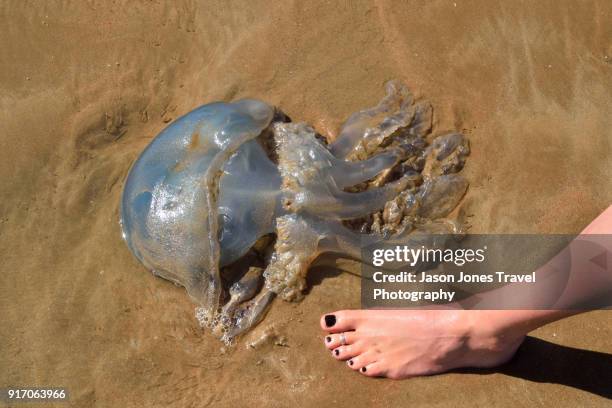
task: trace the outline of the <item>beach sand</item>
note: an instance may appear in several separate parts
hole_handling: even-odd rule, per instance
[[[287,1],[276,7],[272,2],[120,1],[3,2],[0,6],[0,234],[0,386],[63,386],[70,392],[70,403],[56,406],[92,407],[317,406],[603,406],[612,399],[612,314],[602,311],[580,315],[535,331],[510,364],[497,370],[465,372],[399,381],[365,378],[329,357],[317,322],[321,313],[359,306],[359,278],[322,267],[311,272],[309,293],[301,304],[276,300],[263,323],[229,349],[199,327],[184,289],[155,277],[137,262],[121,239],[117,207],[128,168],[149,141],[171,121],[205,102],[255,97],[280,107],[294,120],[308,122],[331,139],[350,113],[379,102],[385,80],[400,78],[418,96],[432,102],[435,113],[434,132],[461,129],[471,140],[472,152],[464,171],[471,184],[464,205],[474,232],[577,233],[612,201],[612,3],[608,1],[455,1],[365,2]],[[246,346],[266,333],[277,333],[253,348]]]

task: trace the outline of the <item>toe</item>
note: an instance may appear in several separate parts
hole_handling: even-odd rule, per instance
[[[358,355],[362,352],[358,345],[354,344],[352,345],[340,346],[332,350],[332,356],[338,360],[345,360],[350,359]]]
[[[357,337],[356,333],[353,331],[349,332],[334,334],[330,334],[324,337],[325,345],[328,349],[332,350],[340,346],[352,344],[356,341]],[[344,335],[344,339],[345,341],[343,345],[342,338],[342,335]]]
[[[361,367],[359,371],[362,375],[370,377],[384,377],[386,373],[386,371],[385,367],[381,363],[377,361],[366,365]]]
[[[339,311],[328,314],[321,317],[320,324],[322,329],[328,332],[333,333],[337,333],[341,332],[354,330],[356,324],[358,320],[357,316],[359,311],[347,310],[344,311]]]
[[[357,370],[363,373],[367,373],[367,366],[375,362],[376,362],[377,353],[369,351],[364,353],[363,353],[349,359],[348,362],[349,367],[353,369],[353,370]]]

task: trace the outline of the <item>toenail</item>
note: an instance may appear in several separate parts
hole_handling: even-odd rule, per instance
[[[362,367],[361,370],[362,372],[366,372],[367,368],[366,370],[366,367]]]
[[[334,351],[334,352],[337,357],[340,353],[341,352],[337,349],[335,350]]]
[[[351,367],[354,363],[353,360],[349,360],[349,362],[348,362]]]
[[[326,342],[329,342],[327,343],[331,342],[332,338],[331,340],[331,337],[327,336],[326,338]]]
[[[326,315],[325,318],[325,322],[327,327],[331,327],[335,325],[336,321],[336,319],[335,315]]]

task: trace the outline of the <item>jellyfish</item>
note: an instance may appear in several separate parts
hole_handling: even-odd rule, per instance
[[[429,104],[415,101],[406,87],[397,80],[386,84],[386,95],[377,106],[360,111],[350,116],[333,142],[327,143],[309,124],[291,121],[277,109],[262,101],[251,99],[206,104],[177,119],[152,140],[133,164],[126,179],[121,200],[121,225],[123,236],[130,250],[142,264],[154,274],[184,287],[197,306],[197,319],[226,343],[255,326],[264,316],[273,299],[298,300],[303,297],[309,265],[322,253],[332,252],[360,260],[363,247],[382,242],[420,242],[419,233],[456,233],[462,227],[446,217],[457,207],[468,187],[468,182],[459,174],[469,153],[468,139],[456,132],[431,137],[432,108]]]

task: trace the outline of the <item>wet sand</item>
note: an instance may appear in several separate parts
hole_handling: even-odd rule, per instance
[[[400,381],[366,379],[333,360],[324,349],[317,318],[326,311],[359,307],[359,279],[321,267],[310,274],[311,291],[300,304],[275,301],[263,324],[230,349],[197,326],[193,305],[182,289],[151,275],[132,256],[119,236],[118,201],[129,166],[149,141],[172,120],[207,101],[257,97],[281,107],[291,118],[312,123],[320,133],[332,137],[348,114],[378,102],[387,79],[398,78],[435,106],[435,133],[459,128],[471,139],[472,153],[464,170],[471,183],[464,205],[474,232],[576,233],[612,202],[612,5],[609,1],[575,2],[464,1],[286,2],[279,8],[265,2],[133,2],[3,2],[0,6],[0,268],[0,386],[31,385],[67,387],[71,395],[70,406],[131,407],[270,406],[525,406],[602,406],[610,403],[612,370],[612,314],[602,311],[585,314],[540,329],[527,341],[514,361],[499,370],[459,373]],[[279,335],[253,349],[247,346],[268,330]]]

